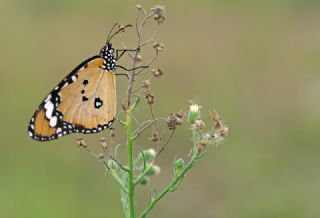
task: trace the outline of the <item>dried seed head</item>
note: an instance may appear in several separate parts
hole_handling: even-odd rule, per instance
[[[150,80],[143,80],[142,82],[142,86],[144,90],[148,90],[150,86]]]
[[[137,65],[141,64],[143,59],[141,55],[139,54],[135,57],[134,61],[135,59],[136,64],[139,64]]]
[[[202,153],[205,149],[205,147],[204,146],[200,144],[198,147],[198,153]]]
[[[153,13],[154,11],[154,18],[158,23],[159,24],[164,23],[166,19],[165,10],[165,6],[158,5],[154,6],[154,7],[150,9]]]
[[[165,45],[164,44],[159,42],[156,42],[152,45],[153,47],[156,51],[163,51],[165,47]]]
[[[110,127],[110,137],[115,137],[115,128],[114,127]]]
[[[77,138],[77,147],[80,148],[80,147],[87,148],[88,147],[85,142],[83,138]]]
[[[230,129],[226,126],[221,126],[220,131],[221,136],[224,137],[228,136],[229,130]]]
[[[163,71],[162,70],[158,68],[159,69],[153,69],[149,71],[154,75],[154,77],[158,78],[162,76],[163,75]]]
[[[100,153],[98,156],[99,160],[103,160],[105,156],[103,153]]]
[[[152,94],[148,92],[149,93],[146,93],[145,97],[147,100],[148,104],[152,105],[153,103],[154,105],[155,96]]]
[[[153,131],[152,136],[148,139],[155,142],[159,140],[160,139],[160,135],[159,135],[158,131]]]
[[[172,130],[175,129],[176,129],[177,126],[182,125],[182,121],[183,123],[181,115],[177,113],[171,113],[167,119],[167,124],[168,128]]]
[[[220,128],[222,124],[222,121],[219,115],[217,113],[213,116],[212,120],[213,119],[214,126],[217,128]]]
[[[203,128],[205,124],[201,119],[197,119],[195,122],[194,127],[196,131],[200,131],[202,128],[203,130]]]
[[[143,9],[142,5],[137,4],[136,7],[139,11],[143,10]]]
[[[128,108],[125,103],[121,102],[120,105],[121,103],[121,107],[123,111],[127,111]]]
[[[105,151],[106,151],[108,146],[106,140],[106,138],[102,137],[99,139],[99,142],[101,146],[101,148]]]

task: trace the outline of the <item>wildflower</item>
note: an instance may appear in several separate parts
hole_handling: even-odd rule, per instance
[[[199,118],[200,114],[200,106],[196,104],[192,104],[190,107],[188,116],[188,120],[190,124],[194,124],[197,119]]]

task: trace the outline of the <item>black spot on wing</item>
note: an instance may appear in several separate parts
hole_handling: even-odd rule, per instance
[[[94,106],[97,110],[98,109],[103,105],[103,101],[98,97],[96,97],[94,102]]]
[[[83,82],[83,85],[87,85],[89,81],[85,79]]]
[[[85,96],[83,96],[82,99],[82,101],[88,101],[88,98]]]

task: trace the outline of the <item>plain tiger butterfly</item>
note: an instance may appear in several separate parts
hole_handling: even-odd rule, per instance
[[[68,75],[47,95],[33,115],[29,123],[28,130],[29,135],[32,139],[40,141],[46,141],[53,140],[65,135],[72,133],[96,133],[108,128],[112,125],[116,115],[116,87],[115,76],[116,62],[127,50],[115,50],[109,42],[112,37],[119,32],[119,31],[110,36],[109,34],[107,42],[100,51],[100,54],[92,57],[86,60],[78,66]],[[121,55],[118,55],[118,51],[122,51]]]

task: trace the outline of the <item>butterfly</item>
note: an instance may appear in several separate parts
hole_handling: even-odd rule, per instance
[[[115,120],[116,112],[116,83],[115,78],[116,62],[127,50],[115,50],[110,42],[109,34],[107,42],[100,51],[100,54],[87,59],[78,66],[57,85],[44,99],[30,120],[28,127],[28,134],[32,139],[40,141],[46,141],[53,140],[65,135],[72,133],[97,133],[110,127]],[[118,51],[123,51],[119,56]]]

